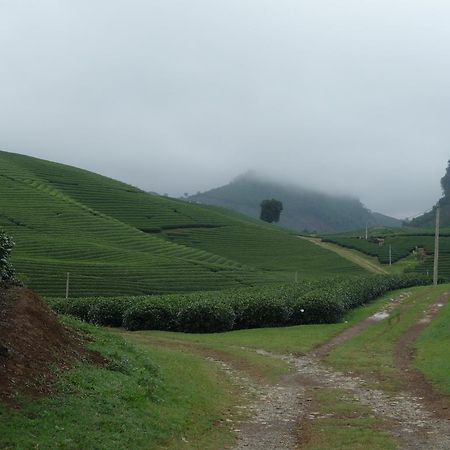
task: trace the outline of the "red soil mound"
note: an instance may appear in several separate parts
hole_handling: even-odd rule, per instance
[[[55,367],[68,368],[76,361],[82,359],[97,362],[102,362],[101,356],[85,349],[83,339],[80,335],[61,324],[55,315],[42,300],[31,291],[27,289],[15,287],[0,292],[0,399],[14,405],[14,398],[17,394],[38,395],[48,393]]]

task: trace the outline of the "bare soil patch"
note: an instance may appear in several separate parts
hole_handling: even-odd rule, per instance
[[[85,342],[82,336],[60,323],[55,315],[39,297],[30,290],[16,287],[0,291],[0,400],[12,406],[17,406],[15,399],[18,395],[38,396],[49,393],[56,368],[65,369],[69,367],[77,360],[86,360],[101,364],[105,361],[99,354],[86,350],[84,346]]]

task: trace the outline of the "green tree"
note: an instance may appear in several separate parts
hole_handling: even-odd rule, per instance
[[[283,205],[281,201],[274,199],[266,199],[261,202],[261,210],[260,219],[269,223],[278,222],[280,218],[280,215],[283,209]]]
[[[6,281],[6,282],[14,280],[14,276],[15,274],[14,269],[9,259],[12,250],[15,244],[12,238],[0,230],[0,282]]]
[[[442,178],[441,180],[441,184],[443,191],[445,197],[450,198],[450,160],[449,160],[447,168],[446,173]]]

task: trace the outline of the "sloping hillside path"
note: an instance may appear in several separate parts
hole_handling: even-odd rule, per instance
[[[381,265],[367,257],[360,255],[356,252],[351,250],[332,243],[327,242],[323,242],[320,238],[314,238],[302,236],[297,236],[300,238],[317,245],[328,250],[335,252],[335,253],[372,273],[377,274],[385,275],[389,273],[386,269],[384,269]]]
[[[337,336],[324,345],[305,355],[279,355],[260,350],[256,350],[259,354],[285,361],[293,368],[292,373],[285,377],[277,386],[255,386],[248,380],[252,390],[259,393],[257,400],[250,405],[249,410],[252,414],[250,418],[236,427],[238,438],[237,450],[251,449],[258,450],[289,450],[301,448],[308,440],[307,429],[304,422],[321,418],[319,414],[311,410],[311,390],[325,388],[343,390],[352,398],[371,409],[375,415],[389,421],[389,431],[398,443],[399,448],[417,450],[450,450],[450,420],[448,398],[442,399],[425,380],[419,381],[412,376],[417,372],[411,365],[412,359],[396,357],[397,364],[411,383],[408,391],[390,395],[382,391],[369,387],[369,382],[360,377],[345,375],[326,366],[320,361],[332,348],[351,338],[378,321],[388,317],[391,310],[407,297],[403,296],[398,298],[386,308]],[[415,331],[408,331],[398,345],[398,353],[411,354],[411,347],[422,326],[432,319],[439,310],[439,306],[449,299],[447,294],[434,302],[425,312],[418,326],[411,327]],[[422,395],[417,397],[417,390]]]

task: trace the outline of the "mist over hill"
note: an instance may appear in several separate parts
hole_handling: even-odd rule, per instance
[[[435,226],[436,208],[438,204],[441,209],[441,217],[440,222],[441,226],[446,227],[450,227],[450,160],[449,160],[445,175],[440,180],[443,195],[433,207],[431,210],[411,220],[408,225],[415,227],[420,227],[427,228]]]
[[[237,177],[228,184],[205,192],[190,196],[186,199],[191,201],[220,206],[235,210],[253,217],[259,217],[260,211],[260,204],[263,199],[272,198],[282,201],[284,207],[280,220],[280,225],[299,231],[315,231],[319,232],[344,231],[363,228],[367,225],[372,226],[387,226],[394,227],[402,225],[399,220],[371,211],[364,206],[359,199],[353,197],[332,195],[290,184],[286,184],[268,179],[254,172],[248,172]]]

